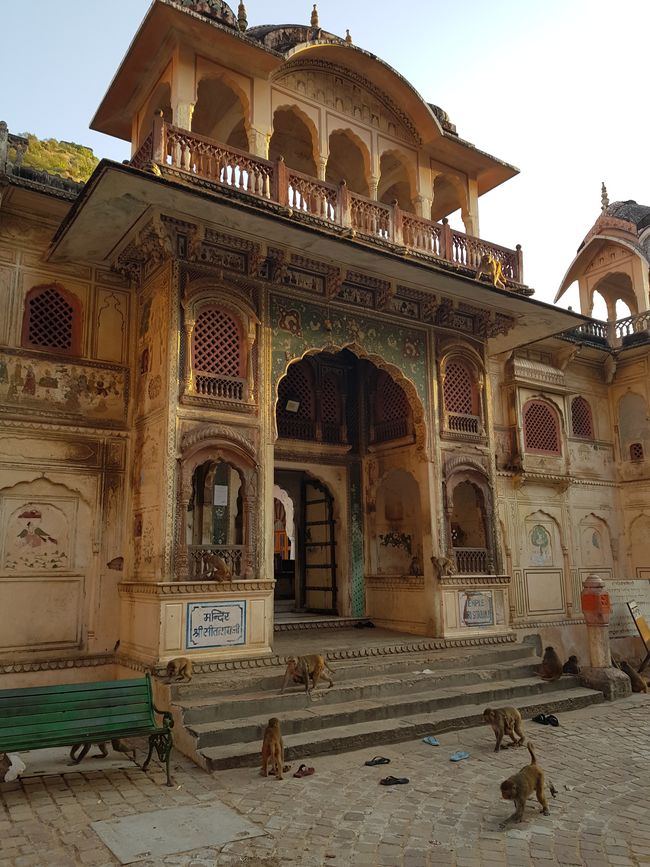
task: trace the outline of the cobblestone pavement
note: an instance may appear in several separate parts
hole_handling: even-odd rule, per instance
[[[580,865],[587,867],[650,865],[650,695],[639,695],[622,701],[561,715],[559,729],[526,723],[540,762],[558,790],[557,800],[550,799],[550,817],[539,815],[533,799],[528,804],[523,824],[501,831],[498,824],[512,812],[512,805],[499,799],[499,782],[527,762],[527,751],[510,749],[494,755],[492,732],[487,727],[440,735],[441,746],[431,747],[418,741],[310,760],[317,773],[302,779],[261,779],[256,769],[240,769],[208,775],[180,757],[174,767],[175,788],[167,789],[160,768],[145,776],[139,769],[95,771],[88,760],[79,772],[0,785],[0,867],[70,867],[78,865],[105,867],[118,863],[89,826],[93,821],[172,807],[207,804],[219,799],[262,828],[265,836],[227,844],[222,850],[206,849],[139,863],[144,867],[235,867],[307,867],[343,865],[389,867],[470,867]],[[382,787],[378,781],[387,774],[410,777],[410,785]],[[377,753],[391,758],[390,765],[367,768],[363,762]],[[470,759],[454,764],[448,758],[457,748],[470,752]]]

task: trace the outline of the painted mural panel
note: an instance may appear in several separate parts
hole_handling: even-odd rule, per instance
[[[416,330],[336,310],[327,311],[321,306],[279,296],[271,296],[271,320],[273,339],[272,370],[274,385],[279,381],[285,370],[288,361],[299,358],[308,350],[357,345],[371,356],[376,355],[399,369],[414,385],[423,404],[427,405],[426,370],[426,349],[425,334]]]
[[[1,567],[3,571],[17,573],[74,571],[74,552],[71,546],[76,522],[76,501],[72,499],[62,499],[46,502],[39,501],[27,502],[8,497],[3,501],[3,534]]]
[[[123,368],[72,362],[68,360],[47,359],[21,351],[6,350],[0,351],[0,412],[13,413],[20,412],[43,416],[58,415],[112,424],[123,423],[126,418],[128,391],[127,373]]]

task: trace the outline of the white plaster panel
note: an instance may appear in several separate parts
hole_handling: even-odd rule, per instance
[[[163,645],[163,651],[167,652],[181,650],[182,645],[183,625],[183,607],[182,603],[174,603],[165,605],[164,618]]]
[[[561,570],[524,570],[524,581],[526,597],[527,614],[547,614],[564,612],[565,607],[564,600],[563,575]]]
[[[0,579],[0,610],[6,614],[0,634],[0,650],[40,650],[78,646],[81,642],[82,607],[84,591],[84,579],[81,575],[56,578],[22,578],[14,580],[6,578]]]
[[[247,644],[262,644],[265,642],[266,630],[266,602],[264,599],[248,600],[247,611],[248,631]]]
[[[454,629],[459,629],[459,614],[457,602],[457,593],[454,591],[445,591],[443,594],[444,616],[445,630]]]

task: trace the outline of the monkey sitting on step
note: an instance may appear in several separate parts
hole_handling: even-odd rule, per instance
[[[543,659],[539,673],[542,679],[553,681],[561,677],[563,670],[563,665],[553,646],[546,646]]]
[[[283,743],[280,730],[280,723],[278,718],[272,717],[269,720],[264,733],[261,755],[262,760],[261,775],[267,778],[269,759],[271,762],[272,772],[278,780],[283,780],[282,771],[289,771],[289,766],[284,764],[284,760]]]
[[[502,782],[500,787],[502,799],[511,800],[515,803],[515,813],[499,825],[503,830],[509,821],[522,822],[526,802],[528,798],[534,792],[542,808],[543,815],[549,815],[548,805],[544,793],[544,773],[537,763],[531,742],[529,741],[527,746],[532,761],[518,772]],[[551,792],[555,797],[555,790],[551,787]]]
[[[522,730],[522,718],[520,712],[515,708],[510,706],[496,709],[490,708],[486,708],[483,713],[483,720],[492,727],[496,739],[495,752],[508,747],[502,744],[502,740],[507,733],[515,746],[521,746],[525,741],[525,736]],[[515,738],[515,732],[519,739]]]
[[[630,666],[626,659],[620,660],[619,669],[628,676],[631,682],[633,692],[638,693],[648,693],[648,687],[644,678]]]
[[[73,764],[79,764],[85,757],[90,749],[93,745],[92,741],[91,743],[79,743],[72,746],[70,750],[70,758]],[[115,738],[110,741],[113,750],[128,755],[135,764],[136,761],[136,750],[126,745],[124,741],[119,738]],[[107,742],[97,742],[96,745],[101,753],[93,758],[106,758],[108,754]],[[78,756],[76,754],[79,749]]]
[[[168,683],[182,679],[187,682],[191,681],[193,673],[193,668],[191,659],[185,657],[173,658],[167,663],[166,672]]]
[[[319,679],[327,680],[330,689],[334,684],[332,680],[325,672],[335,673],[323,656],[316,654],[296,657],[292,656],[287,658],[287,665],[284,680],[281,691],[282,694],[290,680],[296,683],[304,683],[306,692],[311,695],[310,682],[310,677],[312,682],[312,689],[316,689]]]
[[[563,674],[580,675],[580,667],[578,663],[577,655],[571,655],[563,667]]]

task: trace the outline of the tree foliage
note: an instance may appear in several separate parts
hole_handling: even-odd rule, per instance
[[[23,159],[23,165],[69,178],[75,181],[86,181],[99,161],[90,148],[72,142],[60,141],[52,138],[41,140],[31,133],[23,133],[22,136],[28,139],[29,144]]]

